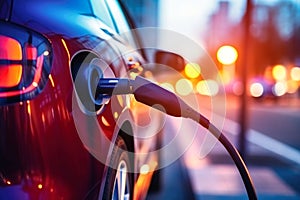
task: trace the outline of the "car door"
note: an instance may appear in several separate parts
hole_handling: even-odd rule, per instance
[[[148,165],[151,171],[158,167],[158,162],[159,156],[156,151],[161,147],[157,145],[160,143],[160,134],[162,131],[162,114],[158,111],[135,101],[134,98],[127,95],[125,101],[129,101],[134,120],[135,131],[135,154],[137,159],[136,168],[139,169],[144,165]],[[127,67],[128,73],[127,72],[129,78],[134,79],[137,74],[156,81],[151,75],[151,72],[144,66],[147,66],[146,59],[141,55],[145,55],[141,40],[133,24],[127,13],[121,12],[122,8],[122,4],[115,1],[106,0],[116,31],[123,40],[130,45],[126,46],[119,46],[120,54]]]
[[[135,131],[135,155],[137,159],[136,165],[136,169],[140,169],[140,167],[146,164],[149,164],[149,166],[156,167],[157,163],[158,155],[154,153],[157,147],[157,136],[161,131],[161,113],[155,109],[150,108],[135,101],[134,97],[128,95],[123,97],[125,102],[128,102],[128,105],[131,109],[133,116],[133,124]],[[125,44],[126,45],[121,45],[122,43],[117,47],[120,55],[120,59],[122,59],[128,69],[127,76],[133,80],[137,75],[146,76],[149,78],[154,78],[146,75],[152,74],[145,69],[146,61],[142,55],[144,55],[143,49],[137,31],[133,31],[134,27],[131,20],[122,6],[118,1],[110,1],[106,0],[105,2],[109,9],[108,11],[111,17],[113,27]],[[155,165],[151,164],[155,163]]]

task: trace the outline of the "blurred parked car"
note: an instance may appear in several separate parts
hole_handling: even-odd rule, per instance
[[[139,43],[138,36],[133,34],[124,39],[115,35],[134,28],[120,2],[112,0],[48,0],[44,1],[32,0],[0,0],[0,122],[0,199],[132,199],[135,194],[135,199],[144,199],[149,187],[154,168],[157,167],[159,155],[152,153],[158,146],[159,140],[159,118],[151,122],[149,129],[143,128],[143,135],[147,131],[151,132],[152,137],[144,137],[141,141],[137,136],[138,132],[139,108],[144,113],[146,108],[138,104],[128,96],[115,96],[102,101],[93,96],[93,84],[100,78],[127,77],[129,70],[138,67],[135,73],[142,73],[142,65],[144,61],[141,50],[135,50],[127,44]],[[134,156],[140,152],[144,156]]]

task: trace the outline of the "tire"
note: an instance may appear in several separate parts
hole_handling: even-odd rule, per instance
[[[124,140],[120,137],[118,137],[114,146],[111,158],[112,158],[108,170],[107,177],[104,188],[103,199],[106,200],[133,200],[133,174],[131,173],[133,168],[133,162],[130,161],[128,154],[126,145]]]

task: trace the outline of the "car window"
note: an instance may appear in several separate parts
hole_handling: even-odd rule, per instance
[[[136,39],[136,35],[134,35],[131,31],[131,29],[128,20],[125,16],[124,12],[121,6],[117,0],[106,0],[106,3],[109,9],[109,12],[112,18],[114,24],[116,28],[116,32],[120,34],[125,41],[132,47],[135,49],[140,49],[138,43]]]
[[[119,34],[120,33],[128,32],[130,29],[129,25],[126,18],[125,17],[121,8],[119,4],[116,0],[106,0],[107,6],[109,7],[109,11],[111,16],[113,20],[114,26],[115,24],[116,30]]]
[[[136,46],[131,34],[126,34],[130,32],[130,28],[126,18],[123,13],[123,11],[120,6],[118,2],[115,0],[91,0],[94,14],[102,21],[113,30],[117,33],[121,34],[123,33],[127,33],[124,35],[122,35],[122,38],[128,43],[133,46]]]
[[[140,50],[139,46],[140,46],[138,41],[137,39],[137,35],[135,35],[130,32],[131,28],[129,27],[131,27],[126,17],[122,8],[122,7],[117,0],[91,0],[91,2],[94,14],[102,21],[111,28],[117,33],[119,33],[125,43],[129,44],[133,49]]]
[[[112,29],[116,31],[117,33],[117,31],[113,22],[110,14],[108,10],[104,1],[105,0],[91,0],[91,4],[92,4],[93,11],[97,18],[98,18],[108,26]]]

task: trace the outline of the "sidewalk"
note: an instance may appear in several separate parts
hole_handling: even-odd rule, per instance
[[[165,167],[161,169],[161,174],[160,181],[161,185],[159,191],[150,191],[147,196],[147,200],[163,200],[167,199],[178,200],[196,200],[187,169],[185,165],[184,157],[180,156],[172,162],[171,160],[169,163],[170,155],[172,154],[173,148],[166,147],[172,142],[175,136],[174,127],[172,123],[170,123],[170,118],[166,121],[163,139],[163,148],[167,148],[167,150],[161,152],[161,161],[164,163]],[[174,147],[177,148],[178,144],[175,143]]]
[[[218,143],[215,144],[213,149],[205,156],[203,154],[202,149],[198,147],[203,146],[203,137],[196,137],[189,149],[184,154],[185,165],[192,183],[193,190],[197,199],[248,199],[242,180],[236,167],[224,148]],[[300,198],[300,188],[298,183],[297,183],[300,177],[300,165],[296,165],[252,144],[249,144],[249,152],[246,163],[248,167],[258,194],[258,199],[284,199],[291,200]],[[235,141],[234,135],[226,134],[230,141]],[[184,123],[192,123],[187,121]]]
[[[186,166],[189,174],[195,195],[197,199],[247,199],[247,195],[240,175],[236,167],[229,156],[223,153],[210,152],[212,153],[203,159],[196,161],[194,160],[192,166],[190,162],[190,156],[185,155]],[[297,182],[300,176],[299,167],[296,169],[275,158],[268,156],[258,156],[250,155],[246,162],[255,186],[259,199],[299,199],[299,187]]]
[[[171,117],[168,117],[165,127],[164,144],[168,145],[176,139],[176,149],[172,149],[173,153],[182,154],[174,163],[163,169],[163,189],[158,193],[151,193],[148,198],[149,200],[172,199],[180,200],[183,199],[216,200],[223,199],[248,199],[241,177],[237,169],[232,160],[222,145],[209,133],[191,120]],[[246,158],[246,162],[254,183],[259,199],[275,200],[284,199],[291,200],[300,199],[300,187],[299,183],[300,173],[300,165],[251,142],[248,142],[248,153]],[[238,123],[225,123],[225,134],[235,146],[237,142],[237,137]],[[164,154],[162,159],[166,161],[169,155]]]

